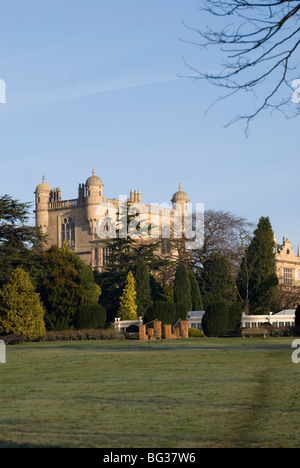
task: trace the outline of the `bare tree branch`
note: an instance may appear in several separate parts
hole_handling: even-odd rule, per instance
[[[292,96],[292,81],[298,77],[299,65],[296,61],[300,43],[300,0],[263,0],[259,1],[243,0],[202,0],[201,11],[218,18],[218,23],[223,19],[227,23],[217,32],[210,26],[204,31],[186,25],[184,26],[199,36],[199,42],[184,41],[199,47],[201,51],[215,46],[227,58],[221,63],[219,72],[207,72],[200,70],[195,66],[186,64],[193,74],[190,78],[198,80],[204,79],[213,85],[230,90],[227,94],[219,98],[215,102],[225,99],[240,91],[248,92],[256,89],[263,93],[257,108],[250,112],[237,116],[230,121],[228,125],[240,120],[246,120],[246,130],[250,122],[261,112],[267,110],[281,110],[287,118],[298,115],[299,110],[291,100]],[[292,112],[288,112],[290,105],[294,105]],[[233,24],[227,24],[230,18]]]

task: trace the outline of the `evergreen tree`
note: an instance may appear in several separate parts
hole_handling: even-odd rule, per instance
[[[97,283],[101,284],[102,293],[101,302],[106,309],[108,321],[112,321],[118,312],[120,297],[124,288],[127,276],[130,271],[135,271],[138,260],[142,258],[150,275],[159,270],[161,266],[168,262],[161,258],[158,254],[161,242],[157,241],[144,243],[132,238],[129,231],[130,222],[135,220],[136,215],[129,215],[130,202],[127,205],[127,211],[118,221],[116,232],[116,238],[108,240],[106,242],[111,251],[108,261],[103,272],[94,274]],[[151,275],[150,280],[150,285],[154,285]],[[126,215],[127,217],[127,223],[123,222]],[[153,290],[151,286],[151,296]]]
[[[175,303],[179,304],[183,304],[185,306],[186,312],[191,310],[192,306],[191,295],[191,287],[187,269],[183,263],[179,263],[176,270],[174,282],[174,297]]]
[[[241,325],[242,314],[243,310],[243,306],[241,302],[237,301],[229,306],[228,315],[228,329],[239,329]]]
[[[191,287],[191,298],[192,306],[191,310],[194,311],[199,311],[203,310],[203,304],[200,289],[195,275],[193,271],[189,269],[188,274]]]
[[[44,311],[39,295],[35,291],[34,287],[30,279],[29,274],[20,268],[17,268],[13,273],[8,283],[4,285],[3,289],[0,293],[0,333],[3,335],[12,333],[22,335],[29,340],[34,340],[41,337],[45,334]]]
[[[105,327],[106,319],[106,313],[105,309],[102,305],[98,304],[94,304],[92,305],[86,305],[79,307],[75,314],[74,325],[76,329],[100,329]]]
[[[153,321],[158,320],[162,322],[162,324],[175,324],[180,319],[182,319],[182,313],[181,304],[177,304],[171,303],[167,301],[158,301],[153,303],[145,315],[144,322],[148,323]]]
[[[136,282],[133,275],[131,271],[127,275],[126,283],[124,288],[123,293],[120,299],[119,316],[122,320],[134,320],[138,318],[137,315],[136,291]]]
[[[64,248],[60,250],[57,246],[53,246],[47,251],[41,253],[41,262],[43,266],[43,275],[40,279],[38,289],[41,295],[42,300],[46,309],[45,321],[47,330],[61,330],[68,329],[73,326],[74,317],[77,310],[81,305],[97,304],[102,289],[94,282],[93,272],[91,268],[87,265],[65,244]]]
[[[136,301],[137,305],[138,315],[143,317],[148,309],[152,304],[150,284],[150,276],[145,262],[142,258],[138,258],[135,265],[134,276],[136,283]]]
[[[153,275],[150,275],[150,280],[151,298],[153,303],[162,299],[163,289],[161,285]],[[174,301],[174,291],[173,293],[173,303]]]
[[[8,195],[0,196],[0,284],[3,284],[9,280],[13,271],[18,267],[29,270],[35,262],[35,258],[31,249],[41,246],[46,240],[39,227],[26,226],[27,220],[28,222],[30,205],[14,200]]]
[[[159,300],[168,302],[172,304],[174,304],[174,288],[173,284],[169,284],[165,286],[160,294],[160,296]]]
[[[225,301],[229,306],[237,301],[237,294],[235,280],[229,260],[220,253],[212,253],[204,263],[201,279],[201,286],[204,309],[211,303],[222,301]]]
[[[219,336],[223,335],[226,331],[228,327],[228,303],[221,301],[219,302],[212,303],[207,306],[206,311],[203,317],[202,322],[203,331],[206,336]]]
[[[244,302],[246,311],[255,314],[264,314],[275,310],[277,302],[277,293],[278,279],[275,273],[275,258],[273,232],[269,217],[261,217],[253,238],[244,255],[237,281],[238,289],[241,297]]]

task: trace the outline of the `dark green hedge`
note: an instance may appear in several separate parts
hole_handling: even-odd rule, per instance
[[[91,305],[81,306],[77,311],[74,318],[74,326],[77,330],[93,328],[96,329],[101,329],[105,327],[106,319],[106,311],[104,307],[100,304]]]
[[[156,319],[162,322],[162,324],[175,324],[179,319],[184,320],[186,319],[186,306],[183,304],[173,304],[169,302],[165,301],[156,301],[150,308],[146,313],[144,319],[144,323],[150,322]]]

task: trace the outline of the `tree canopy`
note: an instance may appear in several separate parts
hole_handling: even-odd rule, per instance
[[[122,320],[134,320],[138,318],[137,314],[138,310],[137,311],[136,295],[137,297],[136,288],[136,282],[133,275],[131,271],[130,271],[127,276],[126,282],[123,291],[122,295],[120,299],[119,316]]]
[[[45,333],[44,315],[45,311],[39,295],[35,291],[35,289],[30,279],[29,274],[20,268],[17,268],[12,274],[10,279],[0,291],[0,332],[2,335],[11,333],[23,335],[26,339],[33,340],[42,337]]]
[[[237,295],[235,281],[232,266],[228,259],[220,253],[213,253],[207,259],[204,264],[201,279],[201,290],[205,311],[207,306],[211,303],[222,301],[226,303],[229,306],[237,301]]]
[[[277,294],[278,278],[274,272],[275,262],[274,242],[272,226],[268,217],[261,217],[254,233],[253,239],[248,247],[242,260],[241,266],[237,281],[239,293],[249,313],[265,313],[273,311],[277,306]]]
[[[184,306],[186,312],[192,310],[191,290],[191,286],[189,278],[188,271],[186,267],[183,263],[179,263],[176,270],[174,282],[174,297],[175,303],[180,304]]]
[[[92,268],[87,265],[65,244],[63,250],[54,245],[47,251],[42,252],[41,256],[42,268],[43,273],[39,281],[38,289],[47,311],[45,317],[47,329],[54,330],[68,329],[73,323],[74,317],[77,310],[80,306],[86,305],[97,304],[102,289],[94,281]]]
[[[35,261],[33,253],[34,249],[41,246],[46,240],[40,229],[41,228],[29,226],[25,224],[29,218],[30,204],[18,201],[7,195],[0,196],[0,285],[8,281],[13,271],[18,267],[23,267],[27,269],[33,265]]]

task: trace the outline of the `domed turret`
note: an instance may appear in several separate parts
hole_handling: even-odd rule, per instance
[[[91,187],[101,187],[101,189],[104,185],[101,179],[97,176],[96,177],[95,168],[93,168],[93,171],[92,176],[91,176],[87,179],[85,184],[86,186],[86,188]]]
[[[45,177],[43,174],[42,183],[37,186],[35,192],[35,194],[42,192],[45,192],[50,193],[52,189],[51,189],[50,185],[45,182]]]
[[[173,209],[178,210],[182,209],[182,213],[184,213],[187,211],[187,207],[189,200],[188,195],[184,192],[182,191],[182,187],[180,182],[179,187],[179,191],[178,191],[175,193],[174,194],[171,200],[171,201],[173,205]]]
[[[48,204],[50,200],[50,194],[52,190],[49,184],[45,183],[45,176],[43,176],[42,183],[37,186],[35,191],[36,201],[36,208],[35,212],[36,218],[36,225],[42,228],[43,232],[45,232],[48,225]]]
[[[95,168],[93,168],[92,176],[87,179],[85,184],[86,190],[86,197],[87,217],[88,221],[96,220],[96,216],[97,208],[102,202],[103,198],[103,189],[104,185],[101,179],[97,175],[96,177]]]

